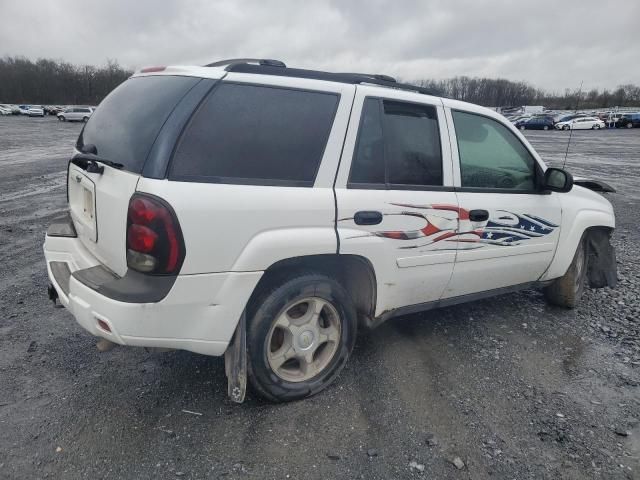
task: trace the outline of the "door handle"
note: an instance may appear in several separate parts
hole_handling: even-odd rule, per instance
[[[382,222],[383,216],[381,212],[375,211],[360,211],[355,213],[354,218],[354,222],[358,225],[376,225]]]
[[[469,212],[469,219],[474,222],[478,222],[487,221],[489,218],[489,213],[487,210],[479,209],[474,209]]]

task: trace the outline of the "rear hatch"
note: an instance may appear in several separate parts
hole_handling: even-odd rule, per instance
[[[152,76],[133,77],[123,83],[107,96],[95,111],[78,138],[75,155],[82,154],[82,159],[72,159],[68,168],[68,196],[70,211],[80,241],[103,265],[122,277],[127,271],[126,245],[127,210],[130,199],[135,190],[146,160],[166,120],[183,97],[201,79],[185,76],[158,75]]]

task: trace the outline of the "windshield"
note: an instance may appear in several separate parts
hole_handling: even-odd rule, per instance
[[[163,75],[132,78],[124,82],[105,98],[93,113],[78,139],[77,148],[82,151],[84,145],[95,145],[97,155],[105,159],[123,164],[123,168],[134,173],[140,173],[158,133],[171,112],[182,98],[201,79],[193,77],[169,76]]]

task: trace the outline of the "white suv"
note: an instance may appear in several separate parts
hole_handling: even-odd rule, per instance
[[[287,68],[278,61],[219,62],[205,67],[162,67],[143,69],[109,94],[85,125],[68,166],[69,218],[48,228],[44,246],[52,299],[64,305],[88,332],[121,345],[172,348],[225,357],[231,398],[243,401],[247,377],[257,392],[274,401],[299,399],[319,392],[335,379],[352,351],[358,327],[372,327],[391,317],[536,286],[544,287],[549,302],[569,307],[576,305],[587,279],[592,287],[616,285],[615,255],[609,241],[615,222],[612,206],[603,196],[580,186],[563,170],[546,167],[529,143],[505,118],[486,108],[430,95],[423,89],[379,75],[341,74]]]

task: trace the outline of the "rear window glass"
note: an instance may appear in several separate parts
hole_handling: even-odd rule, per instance
[[[81,151],[83,145],[94,144],[98,154],[102,158],[123,164],[126,170],[136,173],[140,173],[149,152],[164,122],[180,100],[200,79],[192,77],[168,76],[150,76],[132,78],[124,82],[105,98],[91,116],[77,142],[77,148]]]
[[[271,185],[312,186],[327,142],[339,100],[338,94],[264,86],[222,83],[212,93],[197,112],[184,133],[172,161],[170,178],[178,180],[246,184]]]

